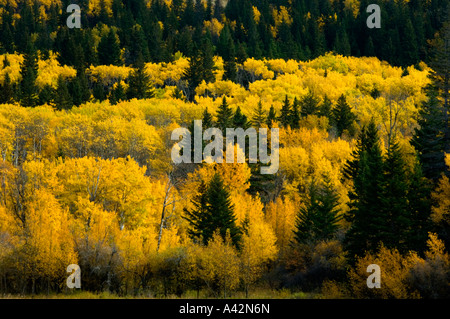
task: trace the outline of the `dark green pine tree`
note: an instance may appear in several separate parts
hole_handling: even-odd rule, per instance
[[[149,61],[150,55],[148,45],[143,28],[139,24],[135,24],[131,30],[130,39],[131,42],[129,48],[129,56],[127,59],[127,63],[134,65],[138,57],[142,55],[144,61]],[[120,59],[120,54],[119,57]]]
[[[308,191],[309,199],[308,204],[300,209],[297,215],[296,222],[296,226],[294,232],[294,238],[298,244],[308,244],[315,243],[319,241],[332,239],[338,229],[338,223],[341,217],[339,207],[339,197],[335,190],[330,178],[328,176],[324,176],[324,180],[322,184],[318,186],[313,180],[311,183]]]
[[[235,46],[228,24],[223,28],[223,29],[220,35],[219,40],[217,47],[217,51],[220,56],[222,56],[224,63],[224,80],[230,80],[234,82],[236,81],[237,71],[236,57]]]
[[[189,101],[193,101],[195,96],[195,90],[197,87],[203,80],[207,83],[214,82],[215,78],[214,73],[215,68],[214,57],[214,52],[209,33],[205,34],[200,40],[201,42],[200,47],[195,50],[193,56],[189,60],[189,66],[183,75],[183,79],[187,80],[189,89],[187,93],[187,98]]]
[[[294,99],[292,108],[290,114],[290,125],[292,129],[299,129],[300,127],[300,117],[299,102],[297,98],[295,97]]]
[[[109,99],[111,105],[114,105],[121,101],[126,100],[126,91],[123,85],[122,84],[120,78],[115,88],[112,89],[111,92]]]
[[[222,102],[217,111],[216,119],[217,126],[222,132],[226,132],[226,128],[232,128],[233,126],[233,112],[231,108],[230,108],[228,104],[225,95],[222,100]]]
[[[272,104],[269,110],[269,114],[268,112],[266,123],[269,129],[271,129],[273,127],[273,123],[275,123],[277,118],[275,109],[274,108]]]
[[[356,149],[352,154],[352,159],[347,162],[344,168],[344,177],[353,181],[353,186],[348,195],[350,199],[349,205],[350,209],[344,218],[352,224],[347,232],[344,244],[350,256],[350,260],[354,261],[355,256],[363,256],[367,251],[372,252],[376,251],[389,229],[387,216],[383,215],[385,212],[380,205],[381,200],[383,193],[383,162],[381,150],[379,143],[378,130],[373,120],[366,126],[360,132],[357,142]]]
[[[266,113],[262,106],[262,102],[260,101],[259,101],[257,106],[253,112],[253,114],[251,120],[252,126],[257,129],[261,128],[266,122],[267,118]]]
[[[432,230],[431,211],[431,196],[432,186],[429,180],[424,177],[419,160],[417,159],[412,171],[408,175],[407,179],[409,183],[407,198],[408,196],[408,208],[411,220],[411,226],[409,230],[408,239],[409,249],[420,253],[425,251],[427,247],[426,243],[428,238],[428,233]]]
[[[352,136],[354,132],[353,124],[356,119],[356,117],[348,104],[344,95],[341,95],[338,100],[336,106],[332,110],[332,122],[336,127],[337,131],[337,135],[340,137],[345,130]]]
[[[311,91],[310,91],[303,97],[302,98],[300,102],[301,112],[302,117],[305,117],[309,115],[313,115],[317,114],[319,105],[319,100],[317,96]]]
[[[188,95],[186,96],[188,101],[194,101],[195,94],[195,90],[202,81],[203,65],[202,58],[200,54],[195,54],[189,58],[189,66],[184,72],[183,77],[188,83],[188,89],[186,93]]]
[[[327,95],[325,95],[322,103],[320,104],[318,112],[319,115],[322,116],[329,118],[331,118],[332,114],[332,103],[330,99],[329,99]]]
[[[91,93],[89,87],[88,79],[85,73],[84,68],[79,68],[77,71],[77,76],[71,82],[69,87],[69,91],[73,99],[73,103],[76,107],[86,102],[90,99]]]
[[[289,100],[287,95],[286,94],[285,100],[283,104],[281,109],[281,113],[278,119],[279,122],[281,127],[283,128],[287,128],[290,124],[291,120],[290,122],[291,109]]]
[[[207,207],[208,214],[211,219],[210,225],[212,226],[206,234],[209,240],[214,232],[218,230],[223,239],[225,239],[228,231],[233,244],[234,246],[239,247],[241,236],[241,231],[236,222],[236,218],[234,212],[234,207],[231,201],[229,192],[225,186],[221,177],[217,172],[211,180],[208,186],[207,195],[208,204]]]
[[[314,217],[318,214],[319,208],[318,192],[317,186],[315,182],[311,182],[310,186],[308,191],[309,199],[306,205],[300,208],[297,214],[296,218],[296,222],[294,230],[294,237],[295,241],[299,244],[307,244],[315,242],[316,233],[315,235],[316,228],[314,224]]]
[[[24,59],[21,65],[21,74],[22,78],[20,84],[20,101],[23,106],[29,107],[33,107],[37,105],[39,100],[38,89],[36,83],[37,74],[38,70],[38,60],[37,53],[34,48],[30,41],[27,46],[27,50],[24,55]]]
[[[205,130],[213,127],[214,123],[213,122],[213,118],[211,114],[210,112],[209,114],[208,108],[205,108],[204,113],[203,111],[202,122],[202,129]]]
[[[55,95],[55,89],[49,84],[47,84],[40,90],[39,95],[39,105],[47,104],[51,103],[54,99]]]
[[[233,127],[236,128],[242,128],[245,130],[250,126],[250,122],[249,124],[247,117],[241,112],[240,106],[238,106],[233,116]]]
[[[63,77],[59,76],[57,82],[57,87],[54,100],[57,109],[60,110],[68,110],[72,108],[73,104],[72,98],[69,92],[68,86],[66,81]]]
[[[119,43],[115,32],[113,28],[110,28],[109,32],[101,38],[97,48],[98,54],[98,60],[100,65],[122,65],[121,56],[121,52]]]
[[[0,104],[12,103],[14,98],[14,92],[13,87],[11,83],[10,77],[8,73],[5,73],[4,80],[2,84],[0,84]],[[6,55],[5,58],[6,60]]]
[[[406,252],[410,248],[409,237],[412,226],[410,212],[408,205],[408,184],[406,166],[401,152],[397,142],[391,142],[383,166],[383,190],[379,204],[383,212],[382,215],[386,217],[388,222],[389,227],[383,237],[383,242],[386,247],[391,248],[397,248],[401,252]]]
[[[154,89],[151,84],[149,75],[145,72],[145,65],[142,56],[140,55],[136,62],[134,71],[131,74],[128,79],[128,85],[129,83],[128,89],[126,93],[127,99],[134,99],[132,98],[141,99],[148,99],[154,97]]]
[[[184,218],[188,220],[190,227],[188,231],[190,237],[197,241],[201,241],[206,246],[211,238],[212,239],[214,232],[219,231],[220,235],[225,239],[227,232],[229,232],[233,244],[238,247],[241,236],[241,230],[236,224],[236,218],[234,214],[234,208],[231,202],[230,195],[223,183],[223,181],[219,174],[216,173],[207,186],[202,182],[199,188],[198,193],[192,200],[193,208],[192,210],[185,209],[185,214]]]
[[[191,202],[194,208],[191,210],[184,208],[185,215],[183,217],[189,222],[190,226],[188,230],[188,233],[191,238],[192,239],[198,242],[202,242],[206,245],[208,241],[212,236],[211,230],[209,229],[213,228],[207,208],[208,203],[207,192],[207,185],[202,181],[199,187],[197,195],[192,198]]]
[[[339,54],[341,54],[345,56],[347,56],[351,55],[351,47],[349,39],[347,32],[343,26],[341,26],[338,30],[337,32],[335,45],[334,47],[334,51]]]
[[[416,128],[411,143],[415,148],[418,153],[419,159],[421,163],[424,176],[436,183],[440,179],[441,173],[446,171],[445,158],[445,151],[448,145],[446,145],[445,132],[448,125],[448,121],[446,121],[442,105],[440,104],[435,91],[430,89],[427,93],[428,99],[422,105],[422,107],[419,111],[419,117],[418,122],[420,128]]]

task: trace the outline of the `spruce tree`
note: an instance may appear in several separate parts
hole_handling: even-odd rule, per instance
[[[278,119],[279,122],[281,127],[286,128],[289,126],[291,121],[290,122],[291,109],[289,100],[287,95],[286,94],[285,100],[283,104],[281,109],[281,113]]]
[[[72,108],[73,104],[72,98],[69,92],[67,83],[65,79],[63,77],[59,76],[57,82],[57,87],[54,101],[57,109],[60,110],[68,110]]]
[[[191,201],[194,207],[191,211],[186,209],[184,218],[188,220],[190,227],[187,233],[195,240],[201,240],[204,245],[207,245],[209,241],[213,236],[214,232],[218,231],[224,240],[228,231],[234,245],[238,247],[241,236],[241,230],[236,224],[236,218],[234,214],[234,208],[231,202],[230,195],[223,183],[223,181],[219,174],[216,173],[207,186],[202,182],[199,188],[198,193]]]
[[[101,38],[97,48],[98,52],[98,59],[100,65],[121,65],[120,48],[119,43],[116,37],[116,34],[113,28],[110,28],[109,32]]]
[[[354,261],[354,257],[364,255],[367,251],[374,252],[379,246],[388,231],[387,218],[383,213],[385,213],[380,204],[383,193],[383,162],[381,150],[379,143],[378,131],[373,119],[366,128],[365,126],[360,133],[357,142],[356,149],[352,154],[352,159],[348,160],[344,168],[344,177],[353,181],[353,186],[349,194],[350,201],[349,204],[350,210],[345,216],[346,220],[351,223],[350,229],[346,233],[345,246],[350,255],[350,259]]]
[[[266,122],[267,119],[266,114],[262,106],[262,102],[260,101],[259,101],[257,106],[253,112],[252,119],[251,117],[251,122],[254,128],[258,129],[262,127]]]
[[[211,114],[211,112],[210,114],[207,107],[206,107],[203,113],[202,120],[202,129],[205,130],[213,127],[213,118]]]
[[[317,96],[311,91],[309,91],[301,100],[300,102],[301,112],[302,117],[305,117],[309,115],[313,115],[317,114],[319,105],[319,100]]]
[[[408,205],[408,182],[407,178],[406,165],[397,142],[392,142],[387,152],[387,155],[383,165],[383,189],[379,204],[383,212],[382,215],[386,217],[388,222],[389,227],[383,237],[383,244],[389,248],[398,248],[402,253],[408,250],[410,243],[408,242],[411,225],[411,220],[410,211]]]
[[[126,92],[121,80],[119,78],[119,80],[115,88],[112,89],[111,92],[109,100],[111,105],[114,105],[121,101],[125,100],[126,98]]]
[[[236,224],[236,218],[234,214],[234,207],[231,201],[229,192],[226,188],[220,175],[216,173],[211,180],[208,186],[207,195],[208,204],[207,209],[211,221],[210,225],[213,226],[206,233],[208,240],[217,229],[224,240],[225,239],[228,231],[233,244],[237,247],[239,247],[241,236],[241,230]]]
[[[154,97],[154,90],[151,84],[149,75],[145,72],[145,65],[142,56],[139,56],[136,62],[134,71],[131,74],[128,79],[129,86],[126,94],[128,99],[134,99],[132,98],[141,99],[148,99]]]
[[[208,213],[207,207],[208,203],[207,192],[207,185],[202,181],[200,185],[197,193],[191,201],[193,207],[192,211],[184,208],[185,215],[183,217],[189,222],[190,226],[188,230],[189,236],[194,240],[204,242],[202,243],[206,245],[208,241],[211,237],[210,229],[214,227],[211,224],[211,219]]]
[[[318,241],[332,239],[338,228],[338,223],[340,219],[339,198],[329,177],[325,174],[323,182],[318,186],[315,181],[311,181],[308,192],[309,198],[307,205],[301,208],[298,213],[296,219],[296,226],[294,232],[294,239],[300,244],[306,244],[315,243]]]
[[[322,116],[329,118],[332,116],[332,103],[330,99],[329,99],[327,95],[325,95],[322,103],[320,104],[318,112],[319,115]]]
[[[231,108],[230,108],[228,104],[225,95],[222,100],[222,102],[217,111],[216,119],[217,126],[222,132],[226,132],[226,128],[232,128],[233,126],[233,112]]]
[[[448,121],[446,121],[443,109],[437,97],[437,93],[433,90],[427,91],[428,99],[422,105],[422,107],[419,111],[419,117],[418,122],[420,128],[416,128],[411,143],[415,148],[418,154],[422,167],[423,173],[426,177],[434,182],[437,182],[441,175],[441,173],[446,171],[445,158],[445,152],[448,147],[446,144],[445,132],[448,125]]]
[[[267,118],[266,123],[269,129],[271,129],[273,127],[273,123],[275,122],[277,118],[275,109],[274,109],[273,105],[271,105]]]
[[[236,128],[243,128],[244,130],[247,129],[250,125],[248,121],[246,116],[241,112],[240,106],[238,106],[233,116],[233,127]]]
[[[353,135],[353,124],[356,118],[346,100],[345,96],[341,95],[339,98],[335,107],[332,111],[332,122],[336,127],[338,136],[341,136],[345,129],[348,131],[350,135]]]
[[[30,107],[35,107],[38,103],[38,89],[36,83],[38,69],[38,65],[37,60],[38,60],[37,53],[34,48],[30,41],[27,46],[27,50],[24,55],[24,59],[21,65],[21,74],[22,78],[20,84],[20,101],[23,106]]]
[[[292,129],[298,129],[300,126],[300,117],[299,102],[296,97],[294,99],[292,108],[290,114],[290,125]]]
[[[432,186],[429,180],[424,177],[419,160],[416,160],[412,171],[408,175],[407,179],[409,184],[407,196],[408,200],[408,209],[411,221],[411,225],[409,231],[407,243],[408,243],[408,249],[416,251],[420,253],[425,251],[427,247],[427,241],[429,232],[432,230],[431,209],[431,196]]]
[[[10,77],[8,73],[5,73],[4,80],[2,84],[0,84],[0,104],[12,103],[13,102],[14,92],[13,87],[11,83]]]

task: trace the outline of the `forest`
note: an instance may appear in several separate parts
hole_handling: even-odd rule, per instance
[[[91,0],[0,0],[0,296],[102,296],[158,298],[338,298],[429,299],[450,297],[450,128],[449,123],[450,7],[445,0]],[[171,133],[178,128],[193,130],[195,120],[202,120],[202,128],[279,129],[279,170],[274,174],[261,174],[261,163],[173,163]],[[381,9],[381,29],[366,27],[367,5],[377,3]],[[73,2],[81,7],[81,28],[68,28],[66,7]],[[77,264],[81,270],[81,288],[69,289],[66,284],[68,265]],[[381,288],[367,288],[368,265],[381,266]]]

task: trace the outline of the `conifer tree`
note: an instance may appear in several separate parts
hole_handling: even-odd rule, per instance
[[[341,95],[339,98],[335,107],[332,111],[332,119],[333,123],[336,127],[338,136],[341,136],[345,129],[353,136],[353,123],[356,119],[356,118],[346,100],[345,96]]]
[[[11,103],[13,102],[14,92],[13,87],[11,83],[10,77],[8,73],[5,73],[3,84],[0,84],[0,104],[7,103]]]
[[[291,121],[290,122],[291,109],[289,100],[287,95],[286,94],[285,100],[283,104],[281,109],[281,113],[278,119],[281,127],[286,128],[289,126]]]
[[[314,115],[318,112],[319,100],[317,96],[311,91],[309,91],[301,100],[300,102],[301,112],[302,117],[305,117],[309,115]]]
[[[191,237],[196,240],[201,240],[204,245],[207,245],[209,241],[213,236],[214,232],[218,231],[224,240],[228,232],[232,241],[235,246],[239,246],[241,234],[241,230],[236,224],[236,218],[234,214],[234,208],[231,202],[229,193],[223,183],[223,181],[219,174],[216,173],[207,186],[202,181],[197,194],[192,201],[194,208],[190,210],[185,209],[185,214],[184,218],[190,223],[190,228],[188,232]]]
[[[67,83],[65,79],[60,76],[59,75],[57,83],[57,87],[54,101],[57,109],[60,110],[68,110],[72,108],[73,104],[72,98],[69,92]]]
[[[210,112],[209,114],[208,108],[205,108],[204,112],[203,113],[202,122],[203,130],[205,130],[213,127],[213,118],[211,114]]]
[[[207,207],[208,203],[207,192],[207,185],[202,181],[199,187],[197,195],[195,195],[191,201],[193,205],[193,209],[191,210],[184,208],[185,215],[183,216],[190,224],[190,228],[188,229],[188,233],[191,238],[198,241],[202,241],[205,245],[211,237],[210,229],[212,228],[211,222]]]
[[[154,90],[151,84],[149,75],[145,72],[145,65],[142,56],[140,55],[136,62],[134,71],[131,74],[128,79],[129,84],[128,89],[126,95],[127,95],[127,99],[131,99],[135,98],[140,99],[148,99],[154,97]]]
[[[440,103],[434,90],[430,90],[427,92],[428,98],[422,105],[422,107],[419,111],[419,118],[418,120],[419,128],[416,128],[411,143],[415,148],[418,154],[422,167],[423,173],[426,177],[436,183],[441,176],[441,172],[446,172],[445,157],[445,151],[448,145],[446,145],[445,132],[449,123],[445,119],[444,111]]]
[[[300,126],[300,117],[299,102],[296,97],[294,99],[292,108],[290,113],[290,125],[292,129],[298,129]]]
[[[121,65],[121,55],[119,43],[116,37],[116,34],[113,28],[110,28],[109,32],[101,38],[98,47],[98,59],[100,65]]]
[[[269,129],[271,129],[273,125],[277,118],[275,109],[274,109],[273,105],[271,105],[267,118],[266,123]]]
[[[296,225],[294,232],[294,239],[300,244],[314,243],[318,241],[332,239],[338,228],[338,223],[340,219],[338,204],[339,206],[339,198],[329,177],[325,174],[323,183],[321,185],[317,185],[315,181],[311,181],[308,192],[309,198],[307,205],[301,208],[297,214]]]
[[[397,142],[392,142],[387,152],[387,156],[383,164],[383,189],[379,204],[383,212],[382,215],[386,217],[388,222],[389,228],[383,237],[383,244],[389,248],[396,248],[405,253],[409,247],[408,236],[410,233],[411,222],[410,213],[408,205],[408,188],[406,166],[401,153]]]
[[[111,90],[111,92],[109,100],[112,106],[113,105],[114,105],[121,101],[126,99],[126,92],[124,87],[122,84],[120,78],[119,80],[116,87]]]
[[[233,127],[233,112],[231,108],[230,108],[228,104],[225,95],[222,100],[222,102],[217,111],[216,119],[217,126],[222,132],[226,132],[226,128],[230,128]]]
[[[250,125],[248,122],[247,118],[241,111],[240,106],[238,106],[235,113],[234,112],[233,121],[233,127],[238,128],[243,128],[244,130],[248,128]]]
[[[37,105],[38,101],[38,89],[36,83],[37,74],[38,70],[38,66],[37,59],[38,61],[37,53],[30,41],[28,44],[26,53],[24,54],[24,58],[23,62],[21,66],[21,73],[22,79],[20,83],[20,101],[23,106],[29,107],[33,107]]]
[[[350,259],[353,261],[355,256],[362,256],[368,251],[375,251],[383,240],[388,231],[387,218],[384,214],[385,212],[380,205],[381,198],[383,194],[383,162],[381,150],[379,143],[378,130],[373,120],[360,132],[357,142],[356,149],[352,154],[352,159],[347,162],[344,168],[344,177],[353,181],[353,185],[352,189],[349,193],[350,202],[349,204],[350,210],[345,216],[347,221],[351,222],[351,226],[346,234],[345,245],[347,250],[350,254]]]
[[[233,244],[238,248],[241,236],[241,230],[236,224],[236,218],[234,214],[234,207],[231,201],[229,192],[226,188],[220,175],[216,173],[211,180],[208,186],[207,196],[208,204],[207,208],[210,218],[212,227],[210,229],[207,233],[208,237],[211,238],[214,232],[218,229],[223,239],[225,239],[228,231]],[[209,232],[212,230],[212,233]],[[211,234],[211,237],[208,235]]]
[[[332,103],[330,99],[329,99],[327,95],[325,95],[322,103],[320,104],[318,112],[319,115],[322,116],[329,118],[332,116]]]
[[[253,112],[253,114],[251,120],[253,127],[258,129],[262,127],[266,122],[267,120],[266,113],[263,108],[262,106],[262,102],[260,101],[259,101],[257,106]]]

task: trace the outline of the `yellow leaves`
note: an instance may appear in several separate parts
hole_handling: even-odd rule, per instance
[[[100,82],[105,85],[111,84],[118,81],[120,79],[126,79],[130,74],[133,69],[129,67],[121,66],[110,65],[108,66],[104,65],[94,66],[91,65],[87,71],[87,72],[94,81]]]
[[[165,84],[168,85],[175,85],[182,77],[185,71],[189,66],[189,60],[184,57],[180,57],[173,62],[167,63],[147,63],[145,67],[146,72],[150,76],[150,80],[156,84],[161,86]]]
[[[211,35],[214,36],[219,37],[221,32],[224,27],[224,25],[215,18],[214,18],[209,21],[204,20],[204,28],[210,31]]]
[[[299,68],[299,63],[296,61],[291,59],[286,61],[287,60],[281,59],[274,59],[272,60],[268,60],[267,63],[268,68],[273,71],[281,74],[290,73],[295,73]]]
[[[8,74],[12,83],[16,83],[20,81],[21,79],[20,71],[21,67],[20,66],[23,61],[23,56],[18,54],[2,54],[4,55],[0,55],[0,83],[3,84],[4,82],[5,74]],[[9,66],[5,67],[3,67],[3,62],[5,58],[6,57],[10,64]]]
[[[207,91],[213,98],[219,98],[225,95],[225,96],[234,97],[238,100],[242,100],[247,94],[244,88],[238,84],[228,80],[224,81],[218,81],[207,83],[204,80],[196,89],[197,95],[204,95]]]
[[[443,174],[440,180],[437,187],[432,194],[432,198],[436,201],[436,205],[432,207],[432,214],[431,216],[434,223],[438,224],[444,222],[450,222],[450,182],[448,177]],[[450,154],[446,154],[446,164],[450,170]]]
[[[259,23],[261,14],[257,7],[253,6],[252,5],[253,13],[253,17],[254,21],[258,24]]]
[[[55,89],[57,88],[57,80],[59,76],[63,77],[64,79],[76,77],[76,71],[74,68],[67,66],[61,66],[57,60],[56,54],[50,53],[49,59],[45,60],[38,60],[38,74],[36,80],[36,84],[41,90],[45,85],[49,85]]]
[[[101,0],[89,0],[88,7],[88,14],[90,15],[94,15],[98,16],[100,12],[101,8]],[[111,8],[112,4],[112,0],[103,0],[104,5],[107,13],[108,13],[109,16],[112,16],[112,10]]]
[[[67,266],[72,263],[76,263],[77,258],[75,253],[72,239],[67,235],[69,232],[69,217],[67,211],[62,210],[58,202],[52,194],[42,188],[36,191],[34,198],[29,204],[26,221],[28,239],[22,248],[24,253],[28,255],[26,262],[30,267],[29,272],[37,272],[48,278],[54,278],[63,275]]]
[[[243,64],[243,69],[249,72],[251,76],[250,82],[253,82],[259,79],[265,79],[263,80],[272,79],[274,76],[274,72],[269,70],[265,64],[263,60],[257,60],[253,58],[248,58]]]
[[[207,282],[208,286],[215,285],[219,286],[219,291],[215,291],[215,293],[219,293],[221,289],[225,298],[227,292],[236,288],[239,283],[239,259],[236,251],[232,245],[230,239],[223,240],[219,233],[216,232],[207,246],[202,248],[198,258],[199,258],[198,262],[199,266],[197,271],[200,278]]]
[[[410,292],[407,285],[407,281],[410,270],[414,267],[418,257],[414,252],[407,255],[402,255],[395,249],[391,250],[382,246],[377,254],[368,254],[362,258],[358,259],[355,268],[349,272],[350,284],[354,295],[358,298],[371,297],[387,299],[388,298],[397,298],[401,299],[408,298],[416,298],[419,296],[414,292]],[[369,264],[376,264],[381,267],[382,274],[381,289],[368,289],[366,283],[368,275],[367,268]]]
[[[283,199],[279,198],[274,202],[269,202],[266,207],[265,219],[273,230],[276,236],[276,244],[280,251],[284,251],[289,247],[290,243],[293,238],[293,232],[295,224],[296,212],[300,204],[295,201],[288,198]]]

